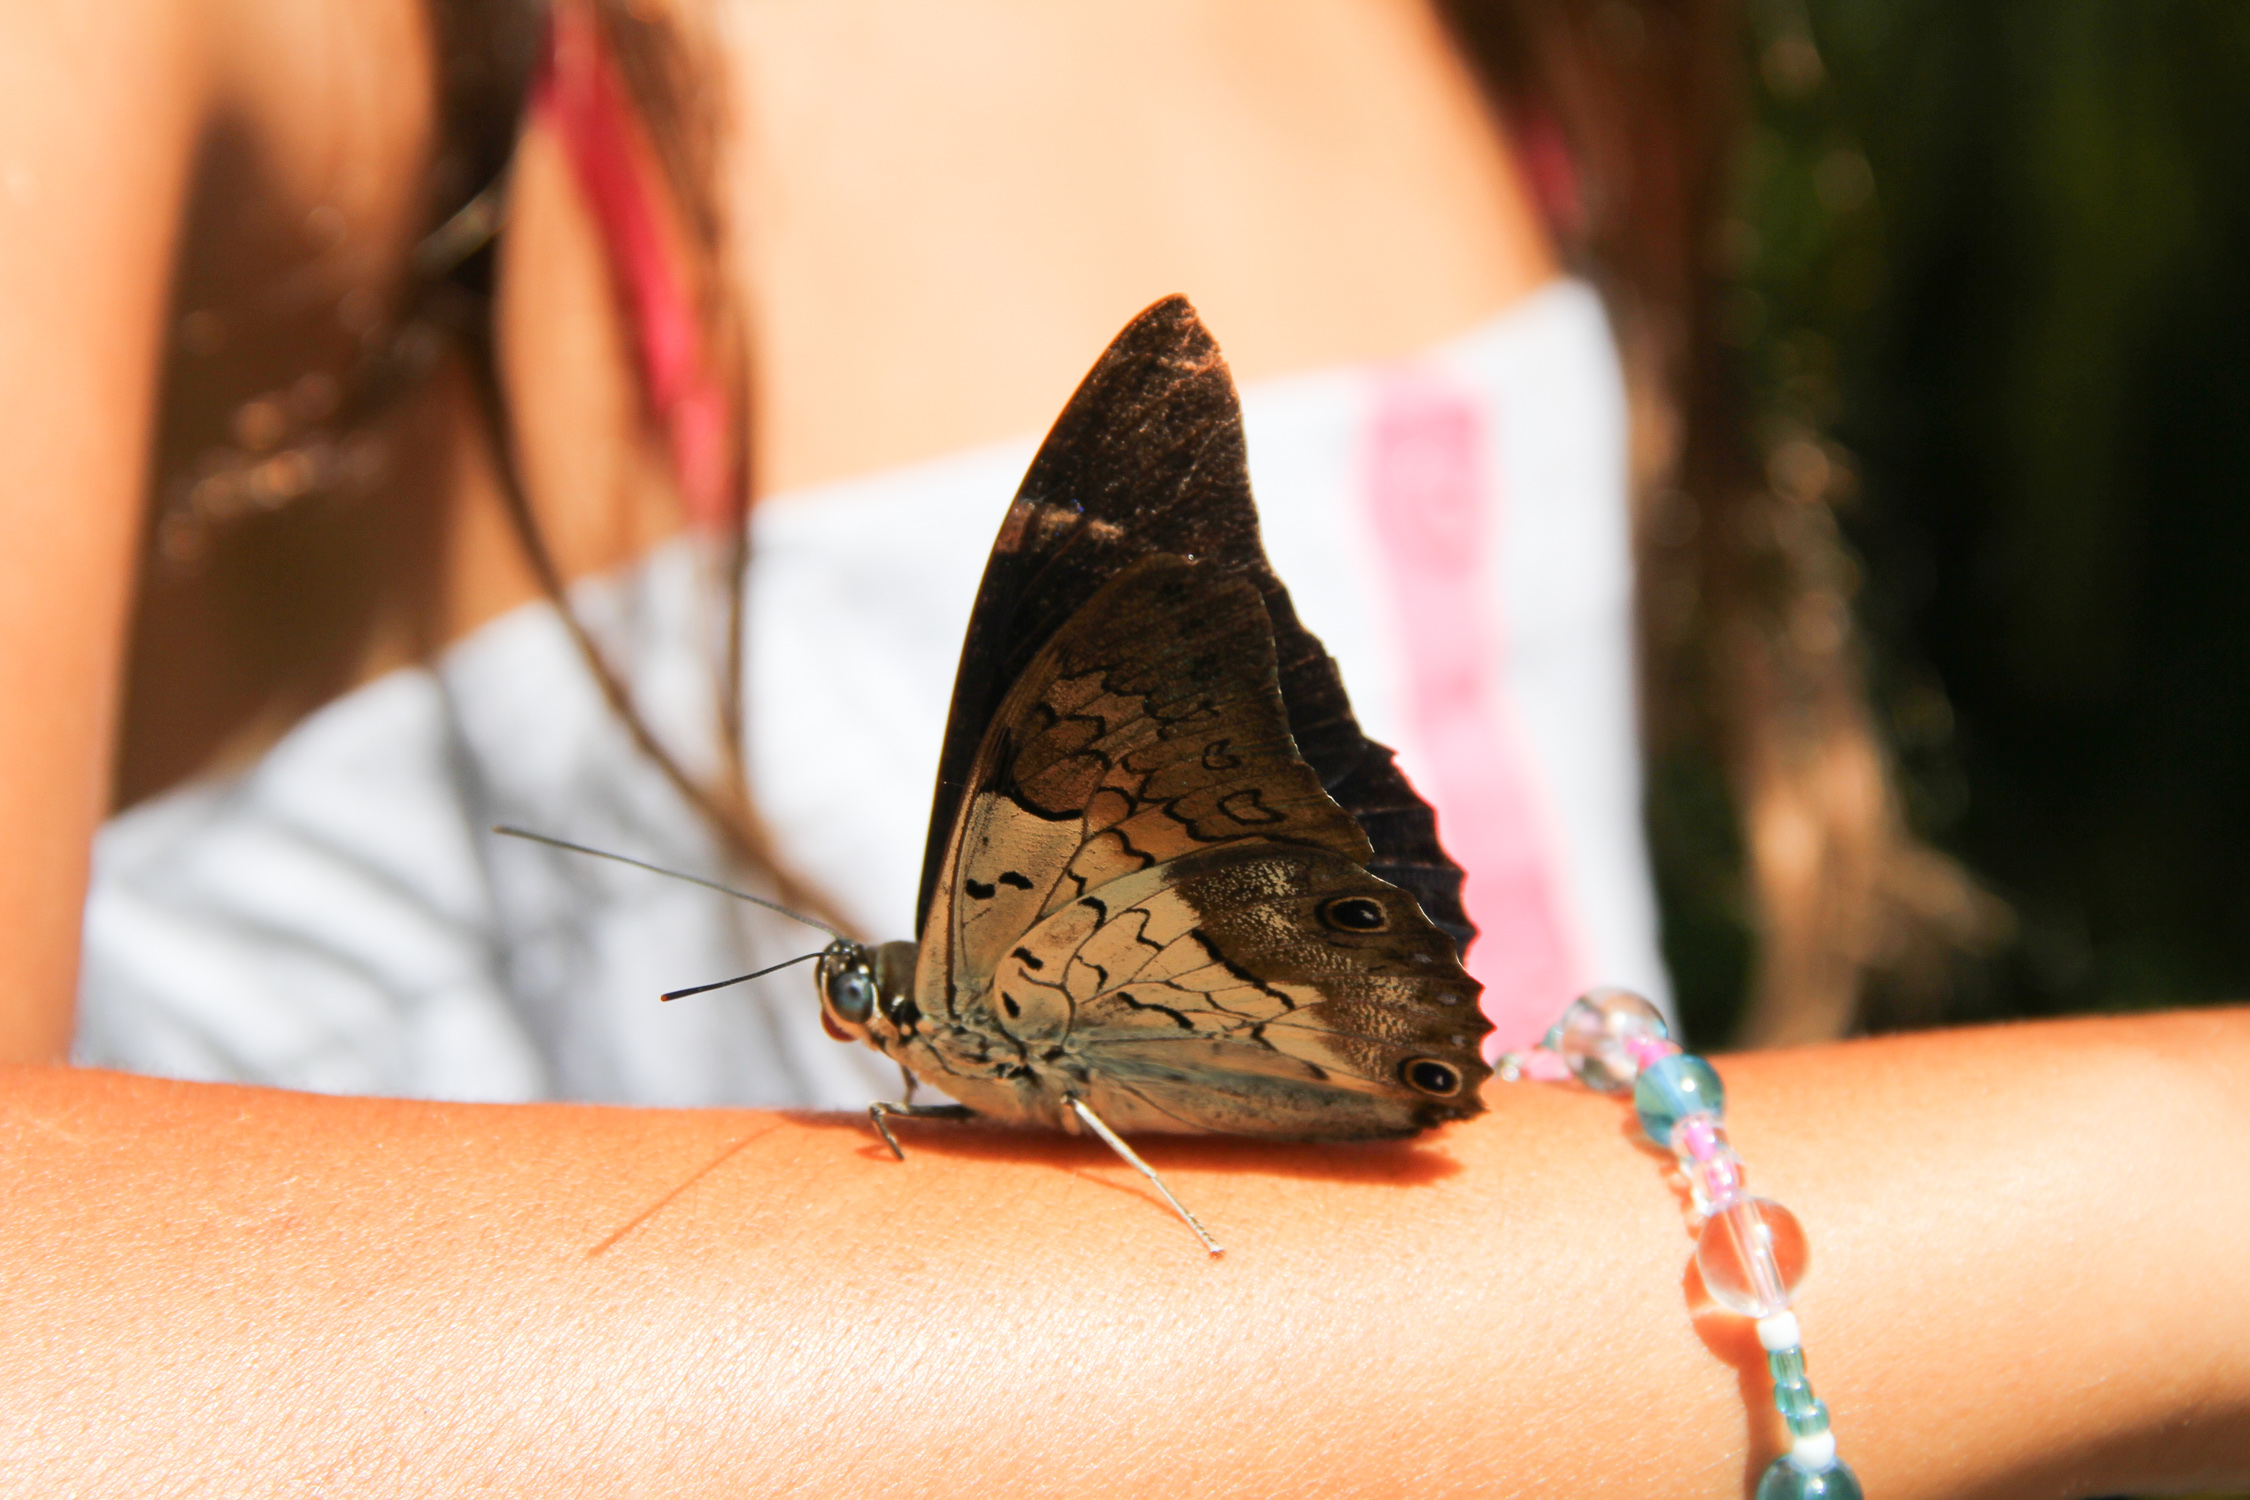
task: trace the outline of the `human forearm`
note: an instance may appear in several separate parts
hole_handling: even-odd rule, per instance
[[[16,1493],[52,1493],[100,1473],[105,1490],[448,1492],[1282,1493],[1738,1494],[1779,1441],[1742,1324],[1692,1313],[1681,1281],[1689,1246],[1661,1158],[1633,1147],[1616,1103],[1546,1086],[1495,1087],[1492,1116],[1423,1143],[1351,1149],[1153,1141],[1146,1151],[1231,1248],[1210,1263],[1128,1172],[1090,1142],[923,1127],[895,1165],[853,1119],[339,1100],[30,1069],[7,1080],[0,1280],[11,1331],[4,1422]],[[1815,1250],[1800,1304],[1816,1384],[1871,1495],[2039,1494],[2250,1477],[2249,1312],[2223,1275],[2250,1223],[2225,1174],[2246,1122],[2227,1081],[2250,1063],[2250,1018],[2238,1014],[1958,1034],[1726,1060],[1734,1133],[1759,1188],[1797,1209]]]
[[[2238,1010],[1940,1033],[1729,1061],[1733,1119],[1757,1188],[1800,1208],[1815,1255],[1801,1304],[1816,1383],[1836,1411],[1837,1432],[1872,1495],[2057,1495],[2234,1488],[2250,1483],[2250,1301],[2239,1248],[2250,1241],[2250,1196],[2239,1155],[2250,1142],[2250,1013]]]

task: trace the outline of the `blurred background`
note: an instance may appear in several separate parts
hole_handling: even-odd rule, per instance
[[[1919,834],[1960,860],[2009,911],[1981,952],[1954,955],[1941,982],[1868,998],[1870,1030],[2250,998],[2250,345],[2250,5],[2215,0],[1754,0],[1744,8],[1753,115],[1737,167],[1736,211],[1718,250],[1739,278],[1728,329],[1754,394],[1758,447],[1777,490],[1831,500],[1853,554],[1872,696]],[[1651,766],[1651,815],[1671,960],[1691,1034],[1716,1046],[1734,1030],[1754,953],[1726,796],[1708,765],[1677,757]]]

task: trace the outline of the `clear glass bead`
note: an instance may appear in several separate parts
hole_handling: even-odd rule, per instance
[[[1662,1016],[1650,1002],[1632,991],[1615,988],[1597,988],[1574,1000],[1547,1035],[1544,1045],[1564,1058],[1572,1073],[1585,1085],[1601,1093],[1621,1093],[1632,1087],[1639,1065],[1633,1058],[1632,1043],[1643,1040],[1664,1040],[1669,1030]]]
[[[1662,1058],[1640,1072],[1633,1085],[1635,1110],[1649,1139],[1668,1150],[1673,1148],[1673,1131],[1683,1118],[1694,1115],[1723,1116],[1724,1088],[1718,1076],[1706,1061],[1686,1053]]]
[[[1855,1476],[1847,1466],[1839,1462],[1827,1469],[1815,1472],[1799,1468],[1786,1456],[1774,1461],[1762,1477],[1756,1493],[1756,1500],[1864,1500],[1863,1492]]]
[[[1802,1228],[1791,1212],[1777,1202],[1758,1198],[1743,1198],[1711,1217],[1700,1232],[1695,1258],[1703,1283],[1714,1299],[1731,1311],[1753,1318],[1767,1317],[1786,1309],[1808,1261],[1808,1251]]]

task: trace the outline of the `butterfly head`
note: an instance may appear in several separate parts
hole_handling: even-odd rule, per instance
[[[866,1043],[887,1051],[886,1042],[911,1026],[915,1013],[911,990],[916,951],[913,943],[894,942],[871,946],[840,937],[822,953],[815,971],[824,1028],[839,1041]]]

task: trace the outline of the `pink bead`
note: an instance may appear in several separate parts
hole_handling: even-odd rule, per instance
[[[1744,1179],[1741,1163],[1730,1150],[1697,1162],[1692,1170],[1692,1180],[1697,1192],[1697,1208],[1705,1215],[1723,1211],[1742,1195]]]
[[[1627,1041],[1626,1047],[1637,1067],[1644,1070],[1663,1058],[1678,1054],[1682,1050],[1667,1038],[1659,1037],[1636,1036]]]
[[[1682,1155],[1692,1161],[1707,1161],[1718,1151],[1722,1143],[1721,1133],[1709,1116],[1693,1115],[1681,1121],[1674,1133],[1674,1148]]]

